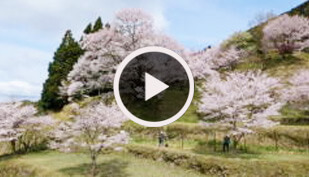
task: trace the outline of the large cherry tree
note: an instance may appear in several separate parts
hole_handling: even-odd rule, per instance
[[[273,20],[272,20],[264,27],[263,32],[264,33],[262,41],[264,49],[267,51],[272,50],[278,50],[280,54],[292,53],[292,52],[297,50],[301,50],[309,46],[309,18],[305,17],[294,15],[296,16],[290,16],[285,14]]]
[[[251,127],[268,127],[278,124],[268,119],[272,115],[278,115],[278,112],[282,105],[282,102],[279,102],[275,97],[277,93],[275,92],[281,85],[278,80],[260,72],[245,72],[247,73],[233,72],[235,73],[230,73],[225,76],[209,78],[204,86],[202,94],[201,102],[199,106],[199,112],[203,114],[206,122],[213,121],[222,125],[225,125],[231,128],[231,133],[234,137],[234,141],[237,143],[246,133],[252,132]]]
[[[97,32],[83,36],[81,43],[82,48],[86,51],[77,62],[68,76],[68,81],[62,84],[61,93],[67,96],[71,99],[81,97],[87,95],[96,95],[102,92],[107,92],[112,90],[112,83],[115,71],[119,63],[130,53],[139,48],[149,46],[159,46],[168,48],[185,57],[185,52],[184,48],[171,38],[155,30],[152,17],[138,9],[127,9],[117,12],[115,18],[113,21],[110,28],[105,28]]]

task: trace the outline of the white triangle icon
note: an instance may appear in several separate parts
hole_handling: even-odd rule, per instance
[[[147,73],[145,73],[145,101],[146,101],[163,91],[169,87],[168,85],[157,79],[151,75]]]

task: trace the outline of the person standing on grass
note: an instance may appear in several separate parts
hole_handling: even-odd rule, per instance
[[[160,131],[158,138],[159,143],[159,147],[164,146],[165,146],[165,142],[167,139],[167,138],[166,134],[162,131]]]
[[[223,140],[223,152],[229,152],[230,138],[228,135],[226,135]]]

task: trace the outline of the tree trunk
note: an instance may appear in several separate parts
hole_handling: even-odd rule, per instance
[[[247,147],[245,135],[243,139],[244,143],[244,151],[247,152]]]
[[[237,148],[238,142],[237,137],[234,136],[233,139],[233,149],[236,150]]]
[[[181,137],[181,146],[183,150],[184,147],[184,136],[182,132]]]
[[[244,135],[242,134],[238,135],[239,136],[235,135],[233,137],[233,149],[236,150],[239,143]]]
[[[91,173],[92,177],[95,177],[96,176],[97,166],[97,161],[96,163],[97,157],[95,152],[91,152]]]
[[[278,136],[276,131],[274,131],[274,135],[275,145],[275,149],[278,150]]]
[[[24,152],[28,152],[29,148],[29,146],[26,142],[22,142],[22,143],[24,147]]]
[[[307,139],[308,151],[309,153],[309,133],[307,133]]]
[[[214,132],[214,152],[216,152],[216,132]]]
[[[10,140],[11,148],[14,154],[16,153],[16,140],[12,140],[11,142]]]

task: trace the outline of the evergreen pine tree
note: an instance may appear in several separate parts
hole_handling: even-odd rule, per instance
[[[101,16],[100,18],[99,16],[95,23],[93,27],[93,28],[92,32],[96,32],[100,30],[101,29],[103,29],[103,24],[101,20]]]
[[[92,32],[92,25],[93,24],[89,23],[86,28],[85,28],[83,32],[86,34],[88,34]]]
[[[61,44],[55,53],[53,57],[54,61],[50,63],[48,69],[49,75],[43,86],[43,89],[39,103],[40,108],[44,110],[59,110],[67,103],[67,99],[60,96],[59,93],[59,86],[61,85],[61,81],[66,80],[68,73],[72,70],[73,66],[77,61],[79,57],[83,54],[83,50],[81,49],[79,45],[74,39],[70,30],[68,30],[65,34]]]

